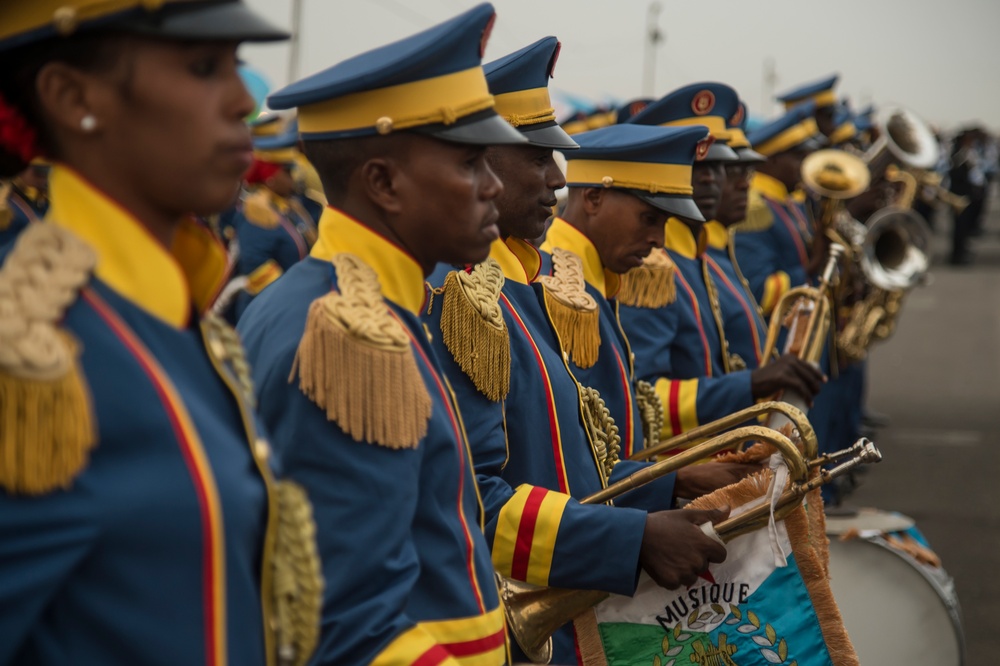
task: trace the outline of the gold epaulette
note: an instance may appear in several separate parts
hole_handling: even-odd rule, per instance
[[[676,298],[674,279],[676,267],[665,250],[657,247],[644,260],[642,265],[632,269],[622,275],[617,300],[624,305],[645,308],[660,308],[672,303]]]
[[[242,214],[251,223],[262,228],[269,229],[274,229],[279,225],[281,216],[271,205],[270,197],[265,190],[259,189],[248,194],[243,202]]]
[[[309,661],[318,643],[324,584],[316,539],[316,528],[312,507],[305,491],[296,484],[286,480],[276,484],[278,526],[274,546],[273,573],[275,628],[279,664],[290,666],[305,666]]]
[[[745,220],[733,227],[734,233],[753,232],[765,231],[773,226],[774,220],[774,216],[772,210],[762,196],[751,189],[747,209],[747,216]]]
[[[342,252],[331,259],[336,271],[339,291],[333,291],[313,301],[291,371],[290,383],[298,373],[300,389],[352,438],[392,448],[415,448],[426,434],[432,408],[431,398],[416,362],[406,326],[392,314],[383,297],[377,274],[357,256]]]
[[[86,465],[89,454],[96,442],[89,391],[78,362],[79,346],[70,334],[58,326],[66,310],[78,297],[79,291],[89,280],[96,263],[96,255],[85,243],[69,232],[53,224],[31,225],[21,234],[0,271],[0,487],[13,494],[36,495],[67,487]]]
[[[557,332],[562,349],[567,352],[577,366],[584,369],[592,367],[597,361],[601,342],[600,331],[599,309],[596,301],[586,290],[582,258],[562,248],[555,248],[552,253],[553,275],[540,277],[539,281],[543,286],[545,304],[553,326]]]
[[[488,258],[468,272],[461,270],[449,272],[444,283],[444,298],[441,321],[442,339],[452,356],[479,391],[492,401],[499,401],[506,397],[510,383],[511,354],[508,331],[498,301],[504,282],[503,270],[495,260]]]
[[[10,206],[9,199],[12,189],[12,184],[8,181],[0,181],[0,231],[6,231],[10,226],[13,219],[13,212]]]

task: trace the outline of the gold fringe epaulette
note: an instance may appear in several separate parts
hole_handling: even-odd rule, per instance
[[[596,301],[586,290],[582,259],[573,253],[561,248],[555,248],[552,253],[553,272],[551,276],[541,276],[538,281],[544,286],[544,300],[553,326],[558,334],[563,350],[568,353],[576,365],[584,369],[592,367],[597,361],[600,347],[600,330],[599,309]]]
[[[13,212],[10,206],[9,199],[12,189],[12,184],[8,181],[0,181],[0,231],[8,230],[13,220]]]
[[[300,389],[352,438],[392,448],[415,448],[426,433],[432,409],[431,399],[416,362],[405,325],[393,316],[383,298],[377,274],[357,256],[344,253],[332,257],[339,289],[313,301],[291,371],[289,382],[298,374]]]
[[[324,583],[316,538],[316,528],[311,504],[305,491],[299,485],[286,481],[276,483],[278,523],[273,562],[274,599],[276,640],[279,666],[306,666],[318,643]]]
[[[242,211],[244,217],[251,223],[262,228],[269,229],[274,229],[279,225],[281,216],[271,205],[269,194],[264,189],[259,189],[248,194],[244,199]]]
[[[751,191],[749,195],[749,200],[747,208],[747,215],[746,219],[733,227],[734,233],[755,232],[764,231],[772,227],[774,223],[774,216],[772,211],[765,200],[758,193]]]
[[[444,283],[444,298],[441,321],[442,339],[455,360],[480,392],[492,401],[499,401],[506,397],[510,386],[511,355],[508,331],[498,301],[505,280],[501,267],[495,260],[488,258],[468,272],[462,270],[449,272]]]
[[[634,307],[647,308],[661,308],[677,300],[674,279],[676,267],[665,250],[657,248],[653,250],[644,260],[641,266],[631,269],[621,277],[620,287],[617,298],[621,304]]]
[[[59,328],[58,323],[88,281],[96,263],[96,255],[85,243],[67,231],[53,224],[36,224],[28,227],[20,236],[0,271],[0,487],[13,494],[37,495],[68,487],[86,465],[90,451],[96,442],[89,391],[78,362],[79,346],[69,333]]]

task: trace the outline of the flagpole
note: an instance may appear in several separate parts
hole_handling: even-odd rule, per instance
[[[301,24],[302,16],[302,4],[303,0],[292,0],[291,37],[289,43],[289,57],[287,75],[287,83],[291,83],[297,80],[299,75],[300,57]]]

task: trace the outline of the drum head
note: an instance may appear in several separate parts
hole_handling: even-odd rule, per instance
[[[839,514],[836,510],[828,510],[826,517],[826,530],[828,535],[842,535],[855,528],[863,535],[870,532],[888,533],[904,531],[914,526],[914,520],[905,515],[893,512],[887,512],[872,508],[862,508]]]
[[[963,641],[957,601],[952,592],[934,580],[912,559],[889,546],[883,539],[877,537],[870,539],[830,540],[830,571],[832,591],[841,611],[848,634],[857,652],[861,664],[878,664],[882,666],[961,666],[963,657]]]

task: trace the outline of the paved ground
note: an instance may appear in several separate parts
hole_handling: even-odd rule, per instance
[[[986,219],[986,234],[975,243],[976,261],[972,267],[953,268],[941,263],[948,246],[949,218],[939,219],[933,285],[912,292],[895,336],[872,351],[870,366],[869,406],[892,417],[891,426],[881,431],[876,439],[885,459],[866,474],[862,485],[848,500],[850,504],[896,510],[913,517],[954,578],[965,618],[967,664],[1000,664],[1000,206],[995,198]]]

